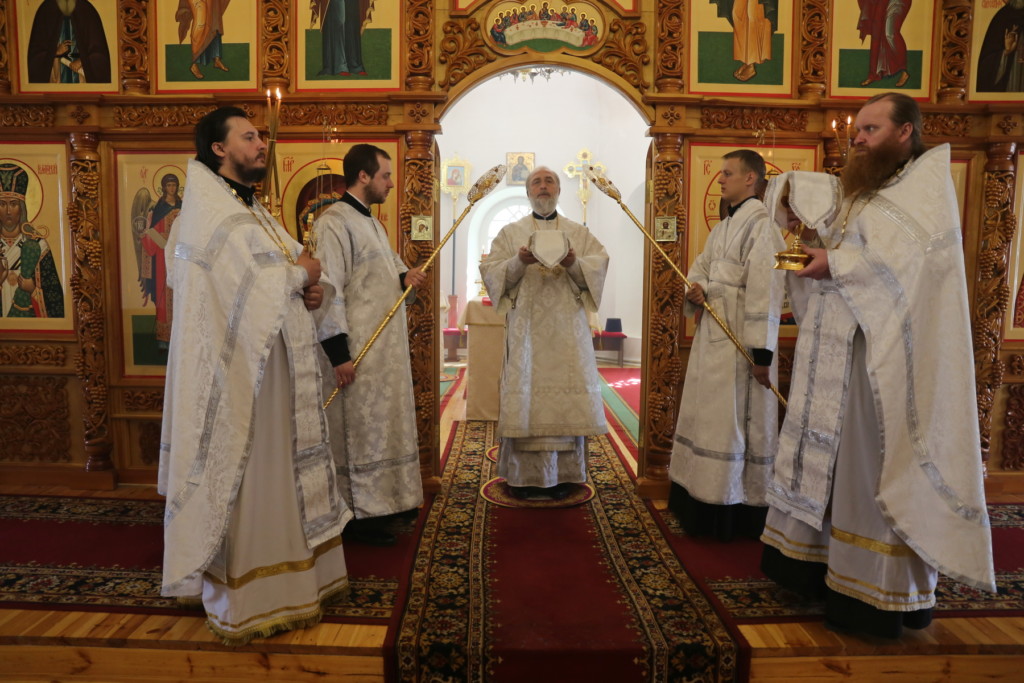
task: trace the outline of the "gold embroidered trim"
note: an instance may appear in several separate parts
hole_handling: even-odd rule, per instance
[[[867,583],[851,577],[847,577],[836,573],[830,567],[826,580],[828,587],[838,592],[866,603],[878,609],[893,611],[909,611],[934,605],[934,591],[899,592],[884,590],[875,585]],[[874,593],[864,592],[856,589],[852,586],[860,586]],[[879,599],[879,595],[892,597],[892,600]],[[893,610],[894,606],[901,609]]]
[[[810,544],[798,542],[791,539],[778,529],[765,525],[765,532],[771,532],[780,538],[787,544],[792,546],[816,550],[827,551],[828,546],[823,544]]]
[[[230,576],[223,582],[208,573],[205,578],[212,584],[225,585],[230,589],[237,589],[242,587],[254,580],[287,573],[306,571],[312,568],[319,557],[341,544],[342,540],[340,536],[323,543],[315,548],[311,557],[304,560],[283,562],[273,565],[255,568],[236,578]]]
[[[903,544],[897,545],[889,544],[876,540],[838,529],[834,525],[831,529],[831,536],[838,541],[869,551],[894,557],[907,557],[916,555],[910,547]]]

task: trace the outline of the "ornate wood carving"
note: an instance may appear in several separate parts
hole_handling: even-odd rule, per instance
[[[0,127],[52,127],[55,122],[55,108],[51,105],[28,105],[6,104],[0,106]]]
[[[11,90],[9,45],[7,14],[7,0],[0,0],[0,94],[10,94]]]
[[[794,131],[803,132],[807,130],[808,114],[807,110],[796,110],[780,108],[732,107],[701,107],[701,127],[705,129],[730,129],[753,130],[765,129],[773,126],[776,131]]]
[[[418,124],[430,116],[432,109],[427,107],[422,103],[418,102],[410,104],[407,110],[407,114],[409,118]]]
[[[0,346],[0,366],[50,366],[61,367],[65,366],[67,353],[65,346],[54,344],[18,344],[13,345]]]
[[[159,462],[160,443],[161,433],[161,422],[147,421],[139,424],[139,438],[138,442],[139,458],[143,465],[147,465],[156,466]]]
[[[193,127],[204,115],[217,108],[217,105],[209,104],[201,105],[145,105],[115,106],[113,117],[116,127],[130,128],[145,127],[149,128],[172,127]]]
[[[1018,122],[1010,115],[1006,115],[997,125],[1002,131],[1004,135],[1010,135],[1018,126]]]
[[[828,0],[804,0],[801,7],[800,36],[800,79],[798,91],[802,97],[822,97],[826,88],[826,58],[828,47],[830,21]]]
[[[684,301],[684,286],[680,279],[657,251],[651,249],[647,265],[650,274],[647,290],[649,328],[644,339],[645,355],[644,387],[646,394],[645,432],[646,452],[644,475],[650,482],[667,484],[670,459],[683,372],[680,344],[681,313]],[[680,194],[685,171],[681,148],[683,139],[682,135],[662,133],[655,136],[656,154],[653,164],[653,216],[677,216],[678,238],[676,243],[659,243],[676,264],[684,264],[687,217],[684,198]]]
[[[973,340],[982,456],[987,462],[991,451],[992,412],[996,393],[1002,383],[1004,366],[999,357],[1003,324],[1010,296],[1008,281],[1009,251],[1015,229],[1016,221],[1012,211],[1015,176],[1014,163],[1016,144],[1011,142],[991,143],[987,150],[988,159],[984,174],[984,197],[982,222],[979,243],[975,292],[975,307],[972,317]]]
[[[77,105],[73,110],[69,112],[69,117],[73,118],[80,126],[91,117],[91,113],[83,108],[81,105]]]
[[[149,57],[147,0],[119,0],[119,42],[121,73],[121,84],[123,92],[127,94],[149,94]]]
[[[673,105],[661,113],[661,117],[665,122],[666,125],[670,126],[674,126],[677,122],[683,118],[683,114],[675,109],[677,108]]]
[[[71,200],[68,206],[68,215],[72,238],[73,269],[71,279],[75,324],[81,351],[75,359],[76,372],[81,381],[85,398],[84,414],[86,471],[104,471],[113,469],[110,453],[112,447],[109,430],[105,349],[105,322],[103,279],[103,256],[100,205],[100,168],[96,134],[73,132],[70,136],[71,152]]]
[[[1008,387],[1008,395],[1006,411],[1004,420],[1002,460],[1001,465],[1003,470],[1024,470],[1024,384],[1013,384]]]
[[[972,0],[942,0],[942,29],[940,55],[940,74],[937,102],[944,104],[963,104],[966,100],[971,28],[973,17]]]
[[[163,391],[133,390],[126,390],[123,395],[126,409],[131,412],[161,412],[163,409]]]
[[[923,134],[929,136],[954,137],[965,137],[970,135],[972,120],[971,115],[953,114],[924,114],[923,119]]]
[[[490,50],[484,41],[477,21],[472,19],[461,23],[454,21],[445,22],[439,48],[440,52],[439,61],[448,66],[444,76],[437,84],[443,88],[453,86],[478,68],[496,59],[496,55]]]
[[[361,125],[374,126],[387,125],[389,108],[387,103],[332,103],[330,104],[304,104],[284,105],[281,109],[281,123],[290,126],[313,125],[352,126]]]
[[[682,92],[684,84],[683,71],[684,66],[683,49],[683,39],[685,7],[682,0],[659,0],[657,11],[658,15],[658,35],[655,86],[659,92]]]
[[[407,71],[405,81],[407,88],[414,91],[430,91],[433,80],[432,66],[432,19],[434,12],[434,0],[405,0],[405,42]]]
[[[434,468],[439,435],[435,417],[438,413],[438,390],[437,361],[439,350],[437,335],[438,326],[434,316],[438,278],[432,274],[430,281],[434,286],[419,287],[415,303],[407,307],[411,359],[414,384],[421,471],[424,481],[438,475]],[[434,241],[409,241],[413,215],[434,215],[434,159],[433,155],[434,135],[428,131],[410,131],[405,136],[407,148],[404,166],[405,188],[400,209],[400,252],[405,262],[411,266],[423,264],[434,249]]]
[[[291,3],[284,0],[262,0],[260,4],[262,21],[261,28],[261,37],[263,60],[263,88],[287,88],[289,84],[289,16]]]
[[[0,462],[38,462],[53,463],[70,461],[70,419],[69,403],[66,389],[67,377],[57,376],[34,376],[0,375],[0,394],[4,397],[0,404],[0,433],[4,434],[0,441]]]
[[[644,68],[650,61],[646,36],[646,25],[642,22],[627,22],[620,19],[614,19],[608,29],[608,35],[600,50],[591,59],[618,75],[631,85],[642,90],[648,87],[649,83],[644,76]]]
[[[1020,376],[1024,375],[1024,357],[1020,354],[1012,354],[1007,363],[1007,369],[1009,375],[1016,376]]]

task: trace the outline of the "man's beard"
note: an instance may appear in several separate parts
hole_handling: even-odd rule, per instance
[[[873,148],[861,147],[853,150],[847,163],[842,172],[841,180],[845,196],[850,197],[876,191],[908,160],[906,148],[894,139],[889,139]]]
[[[379,192],[368,185],[365,192],[365,197],[368,205],[381,204],[386,200],[387,192]]]
[[[530,203],[533,210],[535,212],[542,216],[548,216],[556,210],[558,198],[557,196],[551,196],[547,197],[530,197]]]
[[[267,174],[267,170],[266,166],[262,167],[254,166],[246,166],[238,165],[236,168],[236,174],[244,184],[252,185],[263,180]]]

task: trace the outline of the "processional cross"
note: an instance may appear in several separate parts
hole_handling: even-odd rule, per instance
[[[591,193],[588,169],[598,176],[603,178],[606,168],[604,164],[592,160],[591,152],[584,147],[579,152],[575,162],[571,162],[565,166],[564,171],[569,179],[579,178],[579,186],[577,193],[582,205],[582,224],[587,225],[587,206]]]

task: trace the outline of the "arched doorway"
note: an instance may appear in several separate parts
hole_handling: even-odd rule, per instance
[[[593,75],[553,65],[522,65],[500,73],[474,74],[478,79],[472,84],[461,83],[457,97],[447,105],[440,121],[443,133],[436,135],[438,167],[454,156],[468,164],[472,181],[497,163],[511,167],[523,156],[530,167],[545,165],[559,173],[562,188],[558,210],[571,219],[584,223],[584,205],[579,194],[579,177],[567,175],[566,166],[578,163],[581,152],[588,151],[593,164],[603,164],[607,175],[623,193],[623,200],[636,215],[644,216],[650,120],[618,88]],[[641,361],[644,319],[643,273],[645,240],[618,205],[590,186],[585,222],[612,256],[601,308],[593,322],[602,330],[610,319],[618,319],[627,336],[623,356],[626,365],[638,367]],[[499,187],[478,202],[442,252],[439,272],[442,300],[454,292],[460,309],[480,293],[478,263],[499,228],[529,211],[524,187],[508,174]],[[450,196],[439,195],[438,234],[443,234],[468,203],[463,196],[454,207]],[[599,364],[617,364],[617,352],[598,350]],[[446,326],[447,316],[441,315],[440,325]]]

